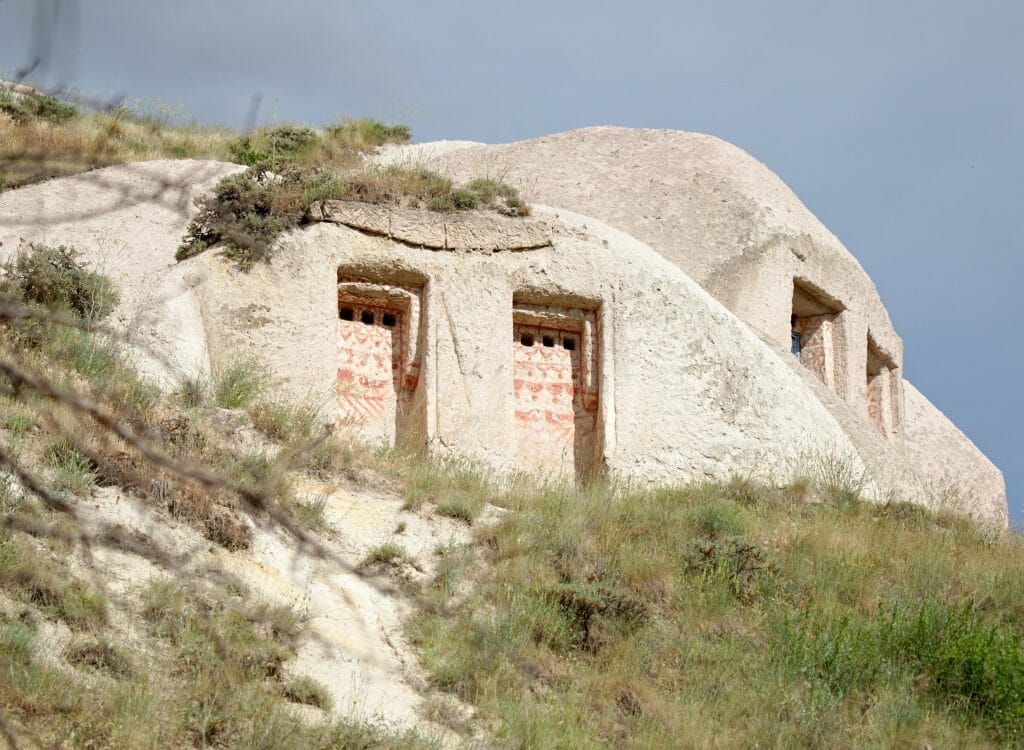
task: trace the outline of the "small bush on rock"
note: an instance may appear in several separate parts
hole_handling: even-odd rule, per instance
[[[314,201],[344,197],[347,189],[328,173],[318,170],[291,167],[279,174],[272,174],[262,169],[254,169],[227,177],[220,181],[211,195],[195,201],[199,212],[189,225],[186,235],[175,256],[180,261],[196,256],[217,243],[223,244],[223,254],[245,271],[259,262],[269,262],[273,244],[281,234],[300,225],[307,209]]]
[[[216,186],[212,194],[196,200],[199,212],[190,224],[175,257],[179,261],[198,255],[214,245],[222,244],[224,256],[236,262],[240,269],[249,271],[257,262],[270,262],[274,244],[280,235],[301,225],[312,203],[333,199],[354,200],[377,204],[428,209],[441,212],[486,208],[511,216],[528,216],[529,210],[511,186],[490,179],[475,180],[465,187],[456,187],[450,179],[421,167],[378,167],[338,174],[325,169],[286,164],[273,173],[268,166],[278,163],[247,141],[239,141],[237,159],[255,165],[246,172],[226,177]],[[302,149],[302,136],[298,130],[292,129],[280,133],[280,141],[290,148]]]
[[[75,249],[63,245],[55,247],[34,244],[2,266],[6,276],[0,282],[0,293],[15,297],[25,303],[41,305],[53,309],[70,313],[87,320],[98,321],[108,316],[117,304],[118,296],[109,279],[102,275],[88,270]]]
[[[285,698],[294,703],[314,706],[325,711],[331,711],[333,702],[330,694],[323,684],[309,677],[303,675],[292,679],[284,688],[283,693]]]
[[[176,259],[180,261],[195,256],[221,241],[224,245],[224,254],[244,269],[250,268],[257,262],[269,259],[270,247],[279,234],[293,225],[289,218],[274,213],[274,191],[266,175],[246,172],[227,177],[219,182],[211,196],[196,201],[200,211],[190,224],[186,235],[176,254]]]
[[[479,203],[490,206],[503,213],[510,215],[528,215],[529,209],[523,201],[515,188],[503,182],[489,178],[479,178],[467,183],[466,190],[476,196]]]
[[[81,116],[79,110],[72,105],[49,96],[18,95],[5,91],[0,91],[0,112],[10,116],[17,124],[24,124],[34,121],[40,121],[58,125]]]
[[[411,132],[409,127],[401,124],[390,125],[369,118],[345,119],[339,124],[331,125],[324,129],[330,139],[341,142],[351,147],[367,150],[389,143],[407,143],[411,138]]]

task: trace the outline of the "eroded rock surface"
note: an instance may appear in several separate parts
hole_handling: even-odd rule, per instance
[[[496,252],[529,250],[550,246],[552,242],[552,230],[548,223],[529,217],[508,217],[487,211],[464,211],[441,213],[411,208],[391,207],[352,201],[330,200],[313,204],[309,211],[310,220],[341,224],[368,233],[385,237],[409,245],[439,250]]]

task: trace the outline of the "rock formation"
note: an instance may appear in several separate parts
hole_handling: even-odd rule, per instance
[[[858,263],[773,174],[742,151],[711,137],[673,132],[598,128],[502,146],[460,144],[393,150],[386,159],[429,158],[429,165],[463,179],[490,172],[517,185],[536,206],[528,219],[477,212],[437,213],[332,201],[311,206],[308,225],[283,237],[273,260],[244,274],[212,252],[175,264],[174,251],[186,229],[191,198],[239,166],[213,162],[161,161],[113,167],[0,194],[0,257],[10,256],[24,241],[75,244],[123,289],[118,323],[138,339],[141,367],[162,377],[193,375],[248,357],[260,359],[278,378],[283,393],[321,403],[325,416],[374,440],[423,444],[494,466],[563,478],[600,472],[641,481],[697,480],[741,474],[782,481],[823,457],[841,461],[852,476],[864,476],[869,497],[938,504],[955,498],[958,509],[1005,526],[1005,491],[999,471],[901,376],[903,348],[874,287]],[[949,474],[935,475],[936,454]]]

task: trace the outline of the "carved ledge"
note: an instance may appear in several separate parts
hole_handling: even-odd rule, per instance
[[[508,217],[489,212],[477,211],[456,212],[443,214],[417,209],[389,207],[354,201],[329,200],[313,204],[308,213],[308,220],[341,224],[360,231],[381,236],[410,245],[438,250],[487,252],[532,250],[552,246],[552,229],[547,222],[529,217]]]

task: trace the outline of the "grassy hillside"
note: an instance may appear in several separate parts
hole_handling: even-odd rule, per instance
[[[446,569],[427,594],[430,604],[410,626],[438,685],[475,704],[501,743],[517,747],[999,747],[1024,745],[1024,548],[1019,537],[990,534],[964,519],[903,504],[880,506],[860,502],[828,461],[825,472],[779,490],[745,482],[669,488],[513,489],[499,500],[510,511],[496,527],[479,530],[474,548],[449,551]]]
[[[191,569],[189,559],[207,547],[244,555],[251,545],[253,524],[287,529],[297,544],[315,545],[327,530],[321,508],[298,497],[293,483],[305,479],[340,481],[353,464],[353,451],[333,438],[319,434],[314,412],[272,399],[266,374],[248,362],[168,391],[137,377],[117,336],[101,327],[118,295],[107,279],[84,268],[72,249],[35,246],[1,269],[0,295],[0,730],[12,745],[131,748],[201,747],[431,747],[419,736],[330,716],[331,698],[320,684],[285,670],[305,629],[301,608],[268,602],[222,569]],[[153,511],[168,524],[144,533],[90,512],[128,497]],[[111,590],[108,572],[95,561],[98,552],[114,551],[119,562],[149,572],[126,591]],[[191,527],[204,544],[177,549],[162,538],[175,523]]]

